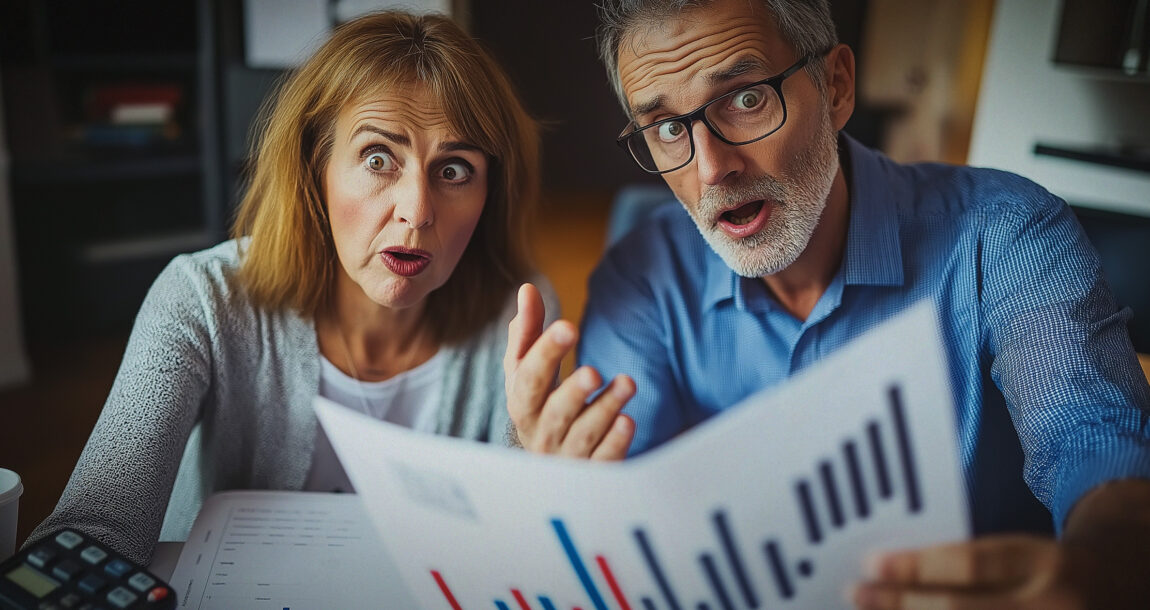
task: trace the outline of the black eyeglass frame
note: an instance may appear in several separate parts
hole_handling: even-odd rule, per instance
[[[702,122],[714,136],[728,145],[741,146],[762,140],[782,128],[787,119],[786,101],[781,88],[783,82],[820,54],[810,54],[803,57],[782,72],[762,80],[750,83],[716,97],[687,113],[663,119],[641,127],[633,127],[636,123],[631,123],[617,139],[615,143],[625,150],[642,170],[650,174],[659,175],[679,170],[689,164],[694,159],[695,149],[693,133],[693,124],[697,121]],[[734,94],[761,85],[770,86],[777,93],[782,109],[782,119],[778,126],[764,134],[753,139],[740,142],[730,140],[721,134],[706,116],[706,110],[713,104]],[[629,140],[645,131],[675,121],[685,123],[687,128],[690,152],[686,160],[681,164],[673,168],[662,170],[650,170],[644,167],[628,144]]]

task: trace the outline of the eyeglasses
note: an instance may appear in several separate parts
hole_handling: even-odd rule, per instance
[[[693,122],[700,121],[720,140],[732,146],[745,145],[765,138],[781,128],[785,122],[787,113],[781,86],[785,80],[807,64],[815,55],[807,55],[779,74],[750,84],[709,101],[689,113],[663,119],[642,127],[637,127],[632,122],[617,139],[617,144],[628,151],[642,170],[654,174],[661,174],[677,170],[687,165],[693,159],[695,152],[692,130]]]

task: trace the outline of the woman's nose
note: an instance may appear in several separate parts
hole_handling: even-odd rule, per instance
[[[432,224],[434,220],[434,211],[432,203],[432,193],[426,176],[421,172],[414,172],[401,177],[398,187],[396,209],[396,215],[399,220],[414,229],[423,228]]]

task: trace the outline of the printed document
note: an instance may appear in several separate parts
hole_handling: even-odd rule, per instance
[[[412,432],[317,398],[316,412],[359,495],[378,536],[418,607],[560,610],[743,608],[844,608],[843,591],[861,577],[864,558],[874,551],[955,541],[969,537],[967,508],[955,434],[955,416],[934,307],[923,303],[880,326],[780,386],[750,398],[655,450],[621,463],[604,464],[534,455],[523,451]],[[408,607],[399,603],[331,607]],[[310,563],[324,571],[331,554]]]

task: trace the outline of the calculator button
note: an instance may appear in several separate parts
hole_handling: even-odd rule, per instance
[[[64,581],[69,581],[83,571],[83,567],[77,562],[71,559],[65,559],[55,566],[51,572],[54,576]]]
[[[47,546],[42,546],[29,553],[27,557],[27,562],[32,565],[44,569],[52,561],[55,559],[58,554],[56,550]]]
[[[107,600],[114,606],[120,608],[125,608],[134,603],[137,598],[137,596],[123,587],[117,587],[108,593]]]
[[[78,581],[77,587],[83,592],[92,595],[94,595],[108,583],[105,580],[94,574],[88,574]]]
[[[107,557],[107,553],[98,547],[94,546],[90,546],[81,553],[81,557],[90,564],[97,565]]]
[[[146,599],[149,603],[153,603],[162,601],[168,598],[171,593],[169,589],[165,587],[156,587],[147,594]]]
[[[105,567],[105,572],[114,578],[121,578],[133,569],[132,565],[121,559],[112,559]]]
[[[81,597],[75,593],[68,593],[59,600],[59,605],[64,608],[76,608],[84,601]]]
[[[58,544],[68,549],[73,549],[84,541],[83,537],[72,531],[66,530],[57,535],[55,539]]]
[[[143,572],[138,572],[131,577],[128,582],[134,588],[141,592],[145,592],[156,584],[156,581]]]

